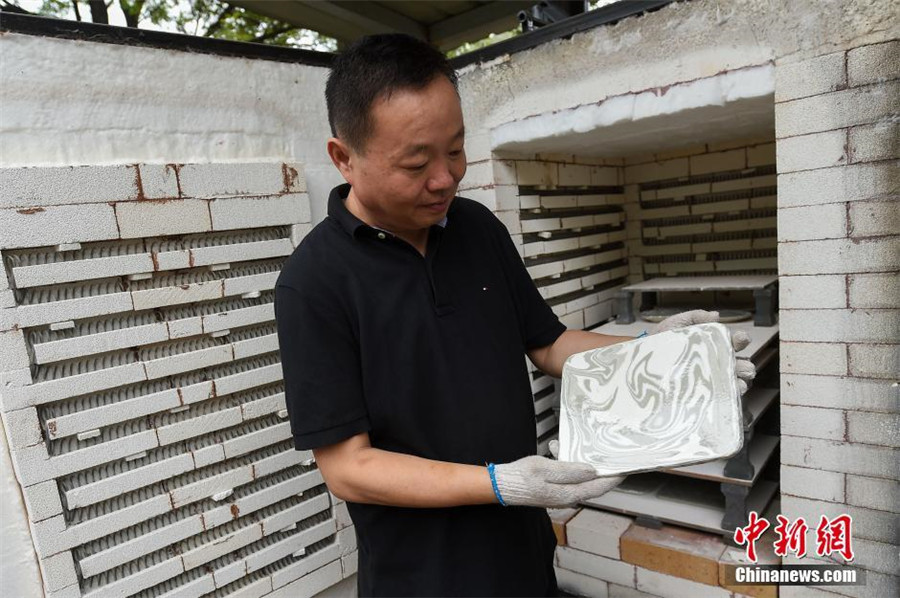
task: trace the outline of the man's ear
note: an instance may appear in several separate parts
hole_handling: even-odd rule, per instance
[[[346,181],[352,185],[353,169],[354,163],[352,150],[341,140],[334,137],[328,138],[326,149],[333,163],[340,172]]]

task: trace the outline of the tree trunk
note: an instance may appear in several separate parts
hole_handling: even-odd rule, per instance
[[[88,2],[91,12],[91,17],[93,22],[96,23],[108,24],[109,20],[107,7],[104,0],[89,0]]]
[[[130,2],[127,0],[119,0],[119,4],[125,17],[127,27],[137,28],[145,0],[133,0]]]

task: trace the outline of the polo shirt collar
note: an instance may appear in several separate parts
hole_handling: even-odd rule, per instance
[[[336,220],[347,233],[355,238],[361,230],[383,230],[369,225],[361,220],[347,209],[345,204],[345,200],[349,193],[351,186],[349,183],[344,183],[333,188],[330,194],[328,202],[328,215]],[[446,227],[448,216],[446,216],[436,225],[442,228]],[[453,211],[455,201],[451,203],[448,214]],[[390,231],[384,230],[386,232],[393,235]]]

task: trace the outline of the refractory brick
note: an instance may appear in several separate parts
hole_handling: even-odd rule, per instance
[[[3,170],[3,201],[0,213],[3,271],[0,319],[0,404],[16,478],[21,487],[46,594],[52,597],[178,593],[200,595],[239,581],[242,592],[292,588],[315,593],[342,578],[342,552],[353,553],[346,512],[342,538],[337,538],[337,521],[311,453],[293,450],[285,409],[271,292],[282,264],[311,225],[301,165],[279,163],[174,165],[152,164],[112,168]],[[186,568],[204,573],[188,579],[179,577]]]

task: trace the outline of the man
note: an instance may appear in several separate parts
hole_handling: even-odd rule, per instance
[[[598,478],[590,466],[537,457],[533,401],[523,353],[542,371],[559,377],[564,360],[573,353],[630,339],[566,329],[538,294],[504,226],[488,209],[455,193],[465,173],[464,125],[454,72],[442,54],[424,43],[403,35],[378,35],[361,40],[336,59],[325,91],[332,134],[326,149],[347,183],[331,191],[327,218],[309,233],[286,263],[277,282],[275,305],[287,403],[296,448],[312,449],[330,492],[346,500],[359,540],[358,588],[361,596],[554,596],[557,592],[552,563],[556,541],[544,507],[569,505],[609,490],[624,478]],[[716,316],[700,311],[701,322]]]

